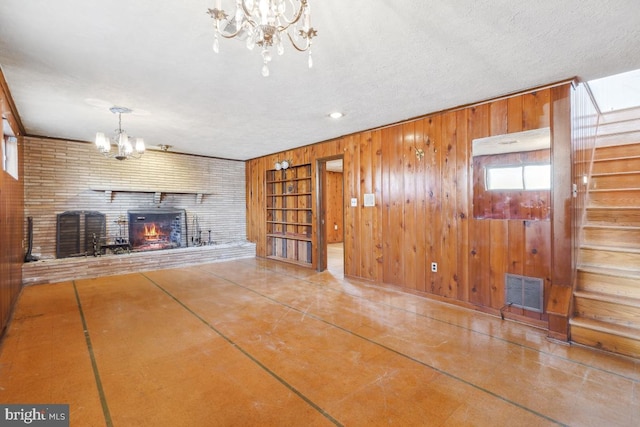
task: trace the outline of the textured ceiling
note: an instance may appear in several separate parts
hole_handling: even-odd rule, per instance
[[[260,52],[247,50],[239,40],[221,40],[219,55],[212,52],[213,29],[206,9],[213,6],[214,0],[159,1],[155,0],[120,0],[98,1],[76,0],[1,0],[0,5],[0,64],[28,134],[92,142],[96,131],[109,132],[117,127],[117,118],[107,108],[114,105],[132,108],[139,114],[123,116],[123,127],[132,135],[144,137],[148,146],[171,145],[173,151],[244,160],[458,106],[574,77],[588,80],[640,68],[640,7],[637,0],[473,0],[436,1],[414,0],[310,0],[313,26],[319,30],[313,47],[314,69],[307,69],[307,56],[287,48],[284,56],[273,58],[270,77],[262,78]],[[345,117],[335,122],[326,116],[335,109],[345,113]]]

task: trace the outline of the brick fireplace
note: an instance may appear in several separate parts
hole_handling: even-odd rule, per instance
[[[255,244],[246,241],[245,162],[150,150],[140,160],[120,162],[105,158],[95,151],[95,144],[27,137],[24,143],[28,148],[24,150],[25,217],[33,217],[33,256],[37,261],[25,263],[23,267],[23,283],[43,283],[179,266],[255,255]],[[57,216],[66,213],[80,213],[80,220],[64,221],[65,229],[73,230],[73,245],[67,248],[63,259],[57,256]],[[133,250],[107,251],[100,256],[93,256],[92,244],[93,234],[99,235],[109,244],[119,245],[123,238],[132,240]],[[96,229],[88,227],[87,213],[100,213],[102,221]],[[139,231],[128,227],[140,226],[143,236],[147,225],[145,242],[138,240]],[[162,248],[172,250],[150,250]]]

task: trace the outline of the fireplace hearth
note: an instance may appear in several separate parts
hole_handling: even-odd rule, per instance
[[[186,247],[186,238],[182,239],[183,233],[183,228],[186,236],[186,212],[182,209],[163,209],[165,210],[142,211],[128,211],[129,223],[129,239],[132,251],[146,251],[178,248],[183,246],[183,239]]]

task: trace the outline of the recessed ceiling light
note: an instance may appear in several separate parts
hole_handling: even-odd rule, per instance
[[[329,118],[330,117],[334,119],[338,119],[343,117],[344,115],[343,113],[339,112],[333,112],[329,114]]]

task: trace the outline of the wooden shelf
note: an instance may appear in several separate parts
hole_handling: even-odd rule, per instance
[[[267,180],[266,183],[269,184],[298,181],[309,180],[312,178],[310,177],[298,177],[294,178],[287,179],[273,180]]]
[[[303,234],[287,233],[268,233],[267,236],[268,237],[283,239],[290,240],[302,241],[306,241],[311,242],[312,238],[309,236]]]
[[[271,194],[267,194],[267,197],[279,197],[298,196],[310,196],[313,194],[309,192],[304,192],[306,193],[291,193]]]
[[[163,194],[180,194],[195,195],[197,203],[201,203],[204,196],[215,194],[207,191],[197,190],[154,190],[146,189],[124,188],[93,187],[95,188],[90,188],[91,191],[104,192],[108,202],[111,202],[114,193],[147,193],[154,194],[154,203],[158,204],[162,199]]]
[[[268,220],[267,223],[270,224],[279,224],[284,225],[301,226],[310,227],[313,225],[310,223],[302,222],[294,223],[296,222],[276,221],[272,221]]]
[[[297,265],[304,267],[311,267],[310,263],[301,261],[299,261],[287,258],[280,257],[278,256],[270,255],[266,258],[284,262],[285,262]]]

